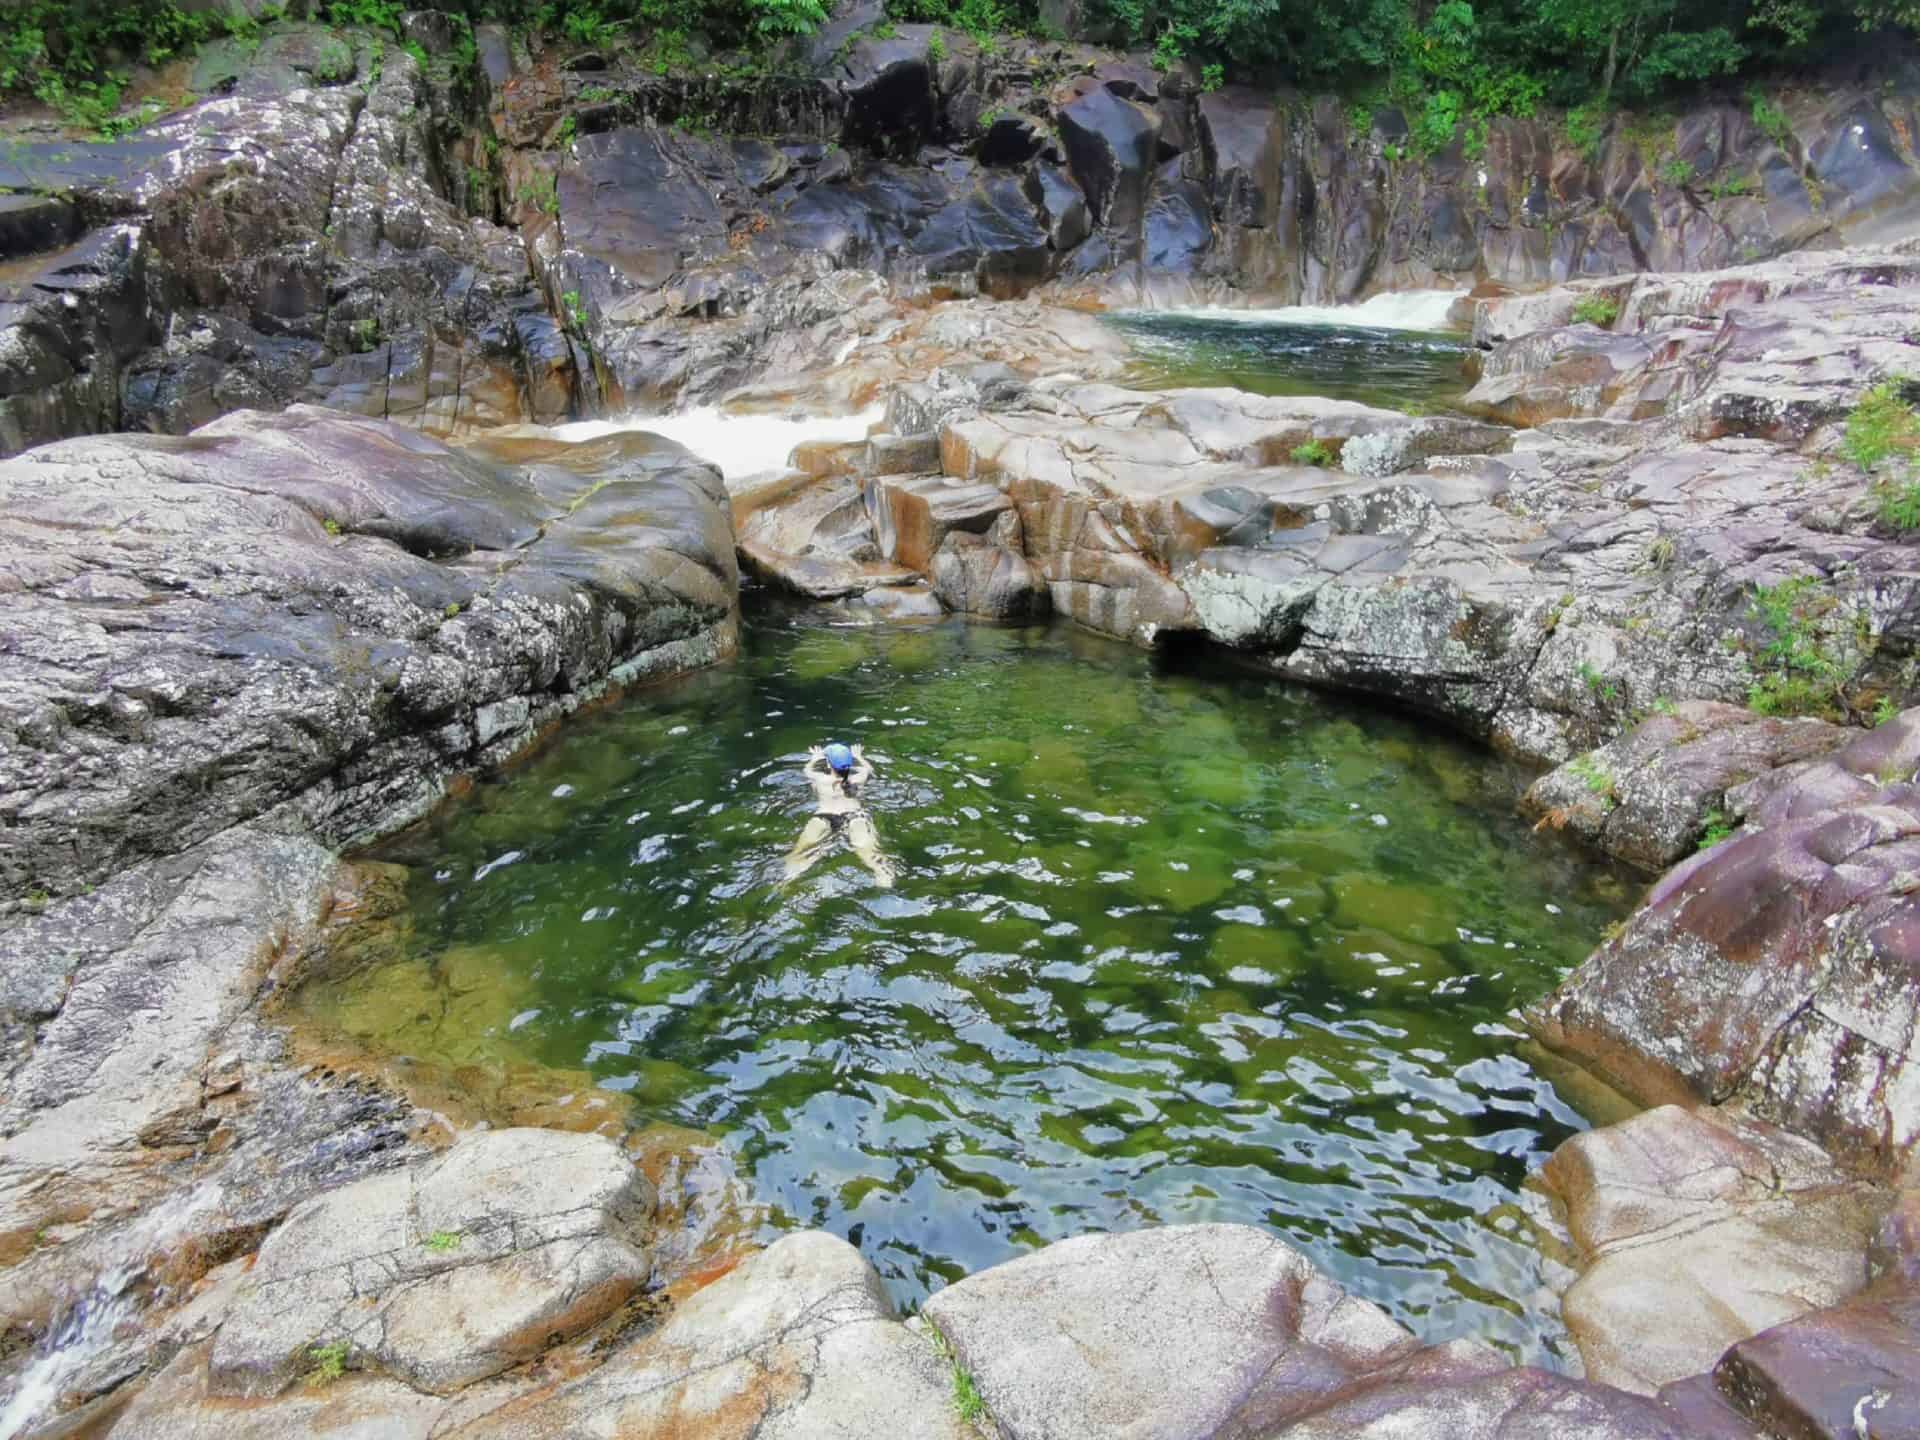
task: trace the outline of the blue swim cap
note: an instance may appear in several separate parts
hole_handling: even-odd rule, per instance
[[[835,742],[827,744],[824,752],[828,765],[837,773],[845,774],[853,768],[854,758],[850,749],[846,745]]]

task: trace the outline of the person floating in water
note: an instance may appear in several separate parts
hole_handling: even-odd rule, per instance
[[[860,799],[859,790],[874,772],[860,745],[849,746],[837,743],[811,747],[804,771],[815,793],[816,811],[803,828],[785,862],[786,880],[795,880],[822,857],[834,836],[844,836],[847,844],[883,888],[892,886],[896,869],[881,851],[872,818]]]

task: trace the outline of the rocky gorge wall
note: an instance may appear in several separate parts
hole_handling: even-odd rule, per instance
[[[1355,137],[1340,105],[1196,87],[1121,56],[1045,45],[929,56],[929,32],[851,11],[820,37],[807,74],[749,85],[633,75],[616,55],[525,53],[483,26],[473,74],[453,72],[443,17],[407,18],[429,61],[361,37],[343,79],[317,27],[288,26],[206,79],[230,92],[107,146],[28,135],[0,156],[26,190],[1,207],[0,439],[31,451],[0,465],[0,1014],[0,1304],[11,1384],[108,1276],[131,1307],[50,1384],[48,1434],[173,1435],[964,1435],[956,1365],[1005,1435],[1348,1436],[1838,1436],[1918,1434],[1920,980],[1912,929],[1916,693],[1912,545],[1836,447],[1861,388],[1910,367],[1913,246],[1825,252],[1910,223],[1911,99],[1843,85],[1791,96],[1792,138],[1762,135],[1737,105],[1703,108],[1672,131],[1701,185],[1673,182],[1622,132],[1590,162],[1530,123],[1493,126],[1485,158],[1389,159],[1394,117]],[[1404,705],[1557,768],[1529,796],[1542,821],[1666,875],[1641,912],[1528,1018],[1534,1031],[1652,1109],[1563,1146],[1539,1182],[1585,1380],[1518,1367],[1464,1338],[1425,1345],[1260,1231],[1217,1226],[1081,1239],[952,1285],[910,1328],[850,1246],[817,1233],[687,1266],[684,1179],[581,1129],[620,1127],[555,1076],[480,1098],[502,1130],[456,1137],[451,1117],[292,1044],[271,1003],[308,965],[349,962],[381,887],[338,849],[401,823],[618,685],[711,662],[733,644],[737,555],[759,574],[862,619],[1061,616],[1143,644],[1192,635],[1275,675]],[[1474,300],[1475,417],[1416,418],[1340,402],[1119,389],[1123,347],[1060,300],[1345,298],[1406,283],[1525,284],[1586,274],[1581,284]],[[637,433],[569,445],[501,425],[721,393],[755,406],[887,404],[867,441],[803,449],[773,486],[733,495],[697,456]],[[1741,705],[1769,665],[1759,589],[1805,579],[1805,626],[1844,674],[1829,720],[1760,717]],[[1761,188],[1713,198],[1707,179],[1752,173]],[[1596,295],[1617,307],[1607,326],[1573,318]],[[494,1080],[425,1076],[454,1094]]]
[[[90,144],[11,120],[0,173],[0,454],[68,435],[124,428],[179,434],[232,409],[313,402],[442,434],[746,394],[782,406],[796,378],[836,366],[898,325],[902,306],[947,296],[1047,294],[1078,304],[1343,302],[1404,287],[1532,286],[1582,276],[1704,270],[1805,248],[1897,239],[1920,217],[1914,93],[1842,79],[1782,95],[1786,126],[1761,127],[1744,101],[1706,101],[1660,123],[1617,121],[1590,150],[1577,149],[1547,120],[1498,119],[1435,155],[1413,157],[1397,110],[1357,116],[1334,98],[1233,87],[1206,92],[1184,68],[1158,72],[1138,56],[1022,40],[994,47],[891,21],[870,1],[849,7],[771,70],[741,74],[712,65],[661,76],[617,52],[554,47],[535,54],[501,27],[478,26],[470,49],[445,15],[408,15],[403,49],[376,35],[283,22],[250,51],[229,42],[203,52],[187,80],[205,99],[117,141]]]

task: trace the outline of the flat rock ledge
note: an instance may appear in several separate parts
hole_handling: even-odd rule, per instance
[[[506,761],[578,708],[627,685],[713,663],[736,646],[738,591],[734,538],[720,474],[678,446],[641,433],[571,444],[532,434],[502,435],[462,453],[389,423],[297,406],[280,414],[236,413],[184,437],[114,435],[59,442],[0,463],[0,1258],[0,1314],[14,1336],[39,1337],[103,1274],[147,1272],[174,1303],[208,1265],[248,1252],[300,1202],[421,1155],[435,1119],[377,1087],[297,1062],[260,1007],[351,897],[337,851],[417,818],[476,770]],[[429,1389],[524,1359],[519,1334],[548,1320],[565,1327],[645,1283],[649,1267],[629,1237],[558,1231],[543,1248],[496,1255],[474,1234],[448,1254],[400,1245],[412,1268],[375,1257],[324,1282],[421,1338],[448,1305],[490,1317],[404,1356],[354,1332],[291,1338],[260,1321],[286,1353],[238,1357],[231,1337],[216,1367],[225,1388],[278,1385],[295,1349],[351,1341]],[[139,1325],[97,1357],[68,1393],[108,1397],[206,1329]],[[368,1229],[397,1236],[412,1222],[373,1205]],[[408,1285],[382,1299],[369,1268]],[[348,1224],[322,1249],[355,1254]]]

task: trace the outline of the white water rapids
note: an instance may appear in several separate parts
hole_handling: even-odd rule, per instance
[[[720,468],[730,491],[738,491],[749,481],[784,471],[791,450],[808,441],[843,442],[863,439],[885,412],[878,406],[850,415],[797,417],[730,413],[709,405],[670,414],[575,422],[555,427],[553,434],[562,440],[579,441],[627,431],[646,431],[674,441]]]
[[[217,1204],[220,1194],[218,1186],[207,1185],[175,1194],[131,1222],[105,1243],[106,1263],[91,1284],[52,1324],[0,1413],[0,1440],[13,1440],[49,1416],[65,1392],[113,1345],[120,1325],[137,1317],[140,1306],[135,1286],[154,1262],[179,1240],[193,1217]]]
[[[1379,294],[1352,306],[1294,306],[1259,309],[1204,307],[1129,313],[1162,317],[1188,317],[1256,325],[1301,325],[1346,326],[1391,330],[1442,331],[1450,328],[1449,317],[1452,308],[1464,297],[1461,291],[1423,290]]]

